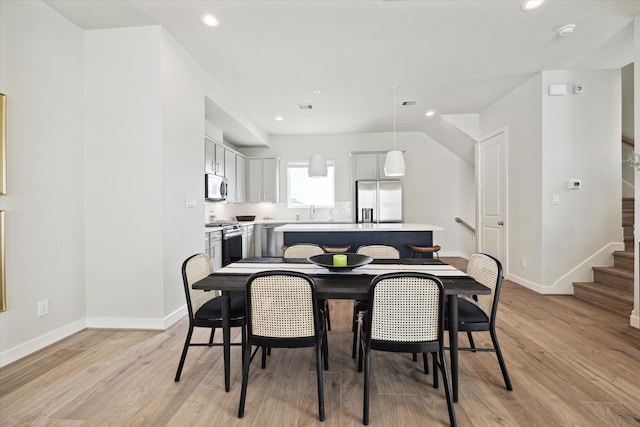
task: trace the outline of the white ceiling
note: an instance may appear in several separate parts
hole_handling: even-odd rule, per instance
[[[526,13],[521,10],[522,0],[383,1],[379,0],[341,1],[207,1],[45,0],[48,4],[82,28],[91,29],[160,24],[189,52],[234,99],[238,106],[255,125],[270,135],[304,134],[317,129],[318,133],[384,132],[393,131],[393,85],[397,85],[397,131],[429,131],[440,122],[437,115],[475,114],[539,71],[582,68],[619,68],[633,61],[633,18],[640,15],[640,1],[590,0],[583,1],[547,0],[540,8]],[[211,107],[209,119],[223,127],[225,138],[238,145],[260,144],[253,133],[234,128],[233,119]],[[203,26],[198,19],[204,13],[213,13],[222,25],[214,29]],[[562,38],[556,35],[556,29],[566,24],[576,24],[576,30],[570,37]],[[313,111],[300,111],[297,104],[313,103]],[[416,106],[400,107],[403,100],[419,101]],[[430,109],[436,112],[435,118],[425,118],[425,112]],[[278,114],[285,119],[280,122],[273,120]],[[315,89],[323,90],[321,95],[313,95]]]

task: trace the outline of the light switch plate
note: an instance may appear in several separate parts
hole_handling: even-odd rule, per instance
[[[552,204],[554,205],[558,205],[560,204],[560,200],[559,195],[555,194],[553,195],[552,196]]]
[[[195,197],[193,197],[187,196],[185,199],[185,207],[189,208],[193,208],[197,207],[197,202]]]

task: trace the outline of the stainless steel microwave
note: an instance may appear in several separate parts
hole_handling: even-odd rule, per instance
[[[222,201],[226,200],[228,186],[226,178],[211,174],[205,174],[205,199],[211,201]]]

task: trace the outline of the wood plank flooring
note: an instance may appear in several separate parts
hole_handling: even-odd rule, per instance
[[[0,426],[312,426],[361,426],[363,380],[351,358],[350,301],[331,301],[330,370],[324,372],[326,422],[318,422],[313,349],[274,349],[264,371],[256,359],[251,368],[245,418],[236,418],[241,383],[240,348],[232,348],[232,389],[225,394],[221,348],[190,348],[180,383],[173,381],[187,327],[186,319],[164,332],[87,329],[0,370]],[[628,317],[606,311],[570,296],[539,295],[507,281],[504,285],[498,317],[498,331],[514,389],[511,393],[505,389],[497,362],[493,353],[460,354],[460,401],[455,406],[459,426],[640,426],[640,332],[628,326]],[[404,426],[449,425],[443,388],[433,389],[431,375],[423,375],[421,362],[413,362],[410,355],[374,352],[372,362],[371,426]],[[478,334],[476,345],[488,343],[488,335]],[[207,331],[196,331],[197,338],[206,339]],[[461,260],[445,259],[454,264]]]

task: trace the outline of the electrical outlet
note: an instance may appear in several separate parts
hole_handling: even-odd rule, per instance
[[[526,258],[521,258],[521,263],[520,261],[521,268],[526,268],[527,266],[527,262]]]
[[[38,302],[37,309],[37,313],[38,317],[41,317],[48,314],[49,312],[49,302],[48,300],[45,300]]]

